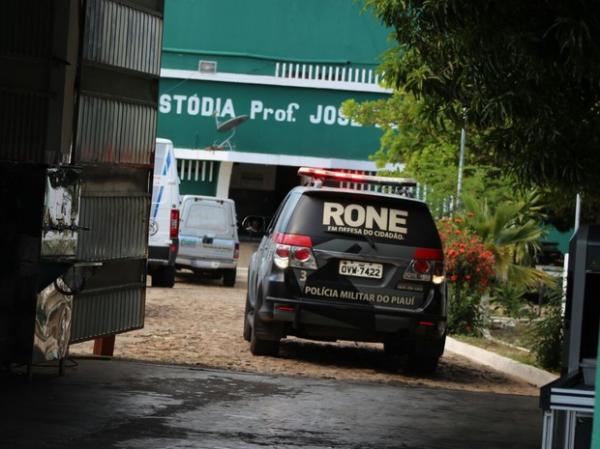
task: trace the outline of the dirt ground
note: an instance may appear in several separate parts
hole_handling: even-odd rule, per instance
[[[473,363],[457,355],[446,352],[436,373],[426,377],[421,377],[391,368],[383,352],[382,345],[347,342],[337,343],[322,343],[290,338],[283,340],[278,357],[255,357],[250,354],[248,343],[242,339],[243,313],[246,290],[244,280],[239,280],[234,288],[225,288],[217,281],[194,279],[190,274],[179,277],[174,289],[148,288],[147,294],[145,327],[140,330],[120,335],[116,338],[115,357],[170,363],[187,364],[242,371],[300,376],[433,386],[443,388],[525,395],[538,395],[537,388]],[[71,346],[71,355],[91,355],[93,346],[92,341]]]

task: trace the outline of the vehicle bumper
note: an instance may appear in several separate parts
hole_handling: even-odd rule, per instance
[[[333,304],[310,298],[293,299],[271,296],[267,296],[258,312],[258,316],[265,325],[280,329],[283,333],[307,338],[322,339],[383,342],[388,340],[403,341],[412,347],[422,345],[435,344],[445,338],[447,323],[445,316],[376,306],[337,303]]]
[[[148,246],[148,260],[147,262],[149,266],[163,266],[174,265],[177,255],[177,251],[172,251],[172,247],[158,246]]]
[[[212,270],[233,269],[237,267],[237,260],[224,260],[220,261],[182,257],[181,256],[176,258],[176,264],[186,267],[202,270]]]

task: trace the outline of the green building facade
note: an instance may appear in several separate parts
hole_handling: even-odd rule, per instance
[[[172,140],[174,144],[183,193],[214,195],[236,199],[238,216],[252,214],[271,215],[287,190],[298,183],[297,168],[304,165],[364,172],[374,172],[375,166],[369,158],[379,146],[380,131],[373,127],[364,127],[344,117],[338,108],[349,97],[359,101],[386,97],[391,93],[380,86],[376,69],[381,55],[387,48],[389,31],[358,3],[351,0],[222,0],[166,0],[158,128],[158,136]],[[229,124],[238,123],[237,127],[225,131]]]

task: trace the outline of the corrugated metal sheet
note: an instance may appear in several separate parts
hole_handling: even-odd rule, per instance
[[[117,286],[108,290],[91,290],[74,296],[73,315],[71,337],[71,343],[88,340],[98,337],[118,333],[143,327],[144,323],[145,293],[145,285]]]
[[[160,17],[130,7],[110,0],[88,0],[88,5],[86,13],[86,25],[84,58],[91,61],[151,74],[158,76],[160,72],[160,57],[162,37],[162,21]]]
[[[47,122],[48,100],[46,95],[29,92],[17,92],[0,89],[0,160],[5,161],[34,162],[43,162],[45,157],[45,147]]]
[[[33,57],[44,57],[50,54],[52,43],[51,37],[53,20],[53,2],[33,0],[1,2],[2,11],[0,15],[0,55],[17,55]]]
[[[134,104],[106,98],[94,97],[85,94],[81,99],[78,124],[78,134],[75,158],[77,162],[99,162],[122,163],[144,165],[151,165],[154,143],[156,120],[157,113],[155,108],[148,105]]]
[[[148,213],[150,201],[150,195],[143,193],[133,194],[94,196],[82,196],[79,226],[90,229],[79,231],[78,249],[77,260],[92,261],[111,260],[125,258],[146,257],[147,248]]]

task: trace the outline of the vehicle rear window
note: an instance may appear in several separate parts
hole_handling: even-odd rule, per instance
[[[388,244],[429,248],[440,248],[441,244],[438,232],[428,207],[423,203],[399,197],[388,197],[344,192],[312,191],[306,193],[300,198],[287,226],[286,233],[309,235],[315,244],[334,238],[361,240],[369,239]]]
[[[155,149],[154,175],[161,175],[162,170],[165,156],[165,153],[167,149],[167,144],[161,143],[157,143]]]
[[[207,232],[213,232],[218,235],[228,235],[231,231],[231,224],[228,215],[229,211],[227,206],[211,201],[201,201],[191,205],[190,209],[185,221],[185,227]]]
[[[160,186],[160,179],[164,162],[165,155],[167,150],[167,145],[163,143],[157,143],[155,149],[154,176],[152,195],[152,203],[155,204],[159,203],[162,198],[163,191],[162,193]],[[159,199],[159,194],[161,196]]]

